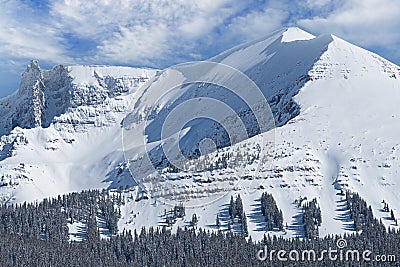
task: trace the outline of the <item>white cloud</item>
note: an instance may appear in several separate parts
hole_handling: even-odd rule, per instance
[[[341,6],[338,6],[331,12],[325,16],[318,16],[311,18],[302,19],[297,23],[301,26],[317,33],[333,33],[343,38],[363,46],[393,46],[399,44],[400,36],[399,27],[400,29],[400,6],[396,0],[365,0],[361,1],[353,0],[344,2]]]
[[[161,12],[153,7],[157,5],[163,6],[164,1],[160,0],[152,1],[132,1],[116,0],[114,1],[102,0],[82,1],[76,0],[56,0],[51,3],[50,10],[50,14],[56,21],[56,25],[60,27],[60,30],[72,33],[79,37],[84,38],[100,39],[109,37],[115,31],[119,29],[119,27],[140,22],[150,19],[148,15],[151,13],[155,17],[159,17]]]
[[[93,40],[97,43],[97,54],[92,58],[86,56],[85,60],[100,60],[100,63],[108,62],[128,64],[149,64],[154,65],[154,61],[162,61],[170,58],[172,53],[177,51],[180,53],[196,46],[198,39],[211,35],[214,29],[222,24],[225,18],[234,15],[237,10],[245,6],[230,0],[214,0],[178,1],[156,0],[149,1],[145,0],[116,1],[98,0],[84,2],[73,0],[57,0],[51,3],[50,13],[60,31],[69,33],[80,38],[85,38]],[[187,51],[188,55],[193,51]]]
[[[233,15],[239,10],[243,8],[243,6],[239,4],[235,6],[235,1],[221,0],[200,0],[196,1],[193,1],[193,6],[189,13],[180,21],[180,25],[178,29],[181,35],[188,39],[198,38],[204,36],[211,33],[214,29],[224,24],[224,20],[228,17]]]
[[[334,33],[357,44],[368,46],[394,47],[398,44],[400,37],[399,27],[400,7],[394,0],[312,0],[291,1],[287,0],[251,1],[227,0],[150,0],[93,0],[89,1],[73,0],[54,0],[49,2],[48,11],[40,13],[20,0],[0,0],[0,55],[11,59],[36,58],[50,62],[64,63],[68,62],[114,64],[165,66],[184,60],[197,59],[204,59],[235,44],[264,36],[270,32],[287,25],[298,25],[313,33]],[[90,42],[90,50],[86,51],[79,47],[79,39]]]
[[[122,27],[126,29],[141,25],[164,24],[174,32],[181,31],[186,34],[191,35],[195,32],[212,28],[210,25],[215,25],[215,21],[219,21],[224,15],[224,6],[233,1],[223,0],[206,0],[188,1],[180,0],[176,1],[158,0],[117,0],[113,1],[101,0],[88,1],[66,0],[57,0],[52,3],[50,12],[54,18],[58,18],[57,22],[61,29],[66,30],[82,37],[88,37],[98,39],[107,38]]]
[[[319,8],[323,7],[327,5],[332,1],[328,0],[307,0],[306,3],[309,8]]]
[[[166,25],[160,24],[152,25],[136,25],[129,28],[125,27],[121,27],[119,31],[113,34],[112,38],[104,40],[101,45],[97,46],[98,50],[97,57],[98,61],[115,62],[122,64],[128,64],[134,62],[132,61],[141,62],[145,65],[154,65],[153,59],[166,57],[167,56],[162,54],[170,52],[167,43],[168,37]]]
[[[52,62],[62,61],[70,60],[63,45],[63,40],[59,35],[56,29],[45,24],[40,24],[41,19],[35,16],[33,10],[23,3],[11,1],[2,1],[1,5],[0,14],[0,55],[4,58],[40,58]]]
[[[229,26],[228,28],[231,34],[235,34],[236,35],[245,41],[249,41],[265,36],[269,33],[273,31],[283,27],[284,23],[284,20],[288,17],[289,13],[287,11],[279,9],[266,7],[263,11],[254,11],[249,13],[242,16],[236,17]]]

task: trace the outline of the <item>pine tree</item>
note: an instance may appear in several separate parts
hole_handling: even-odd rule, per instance
[[[235,204],[233,196],[231,196],[229,207],[229,214],[232,220],[233,221],[236,215],[235,210]]]
[[[245,213],[246,212],[243,212],[242,217],[242,232],[245,237],[247,237],[249,233],[248,231],[247,220]]]
[[[197,225],[198,221],[198,219],[196,213],[193,213],[191,223],[192,227],[195,227]]]
[[[315,198],[313,200],[303,205],[303,222],[305,234],[305,237],[311,239],[317,238],[319,236],[318,231],[322,221],[321,216],[321,211],[319,207]]]
[[[94,215],[89,215],[89,217],[87,221],[87,232],[86,234],[87,242],[91,243],[92,242],[99,239],[99,233],[97,225],[96,218]]]
[[[239,221],[240,220],[242,219],[243,211],[243,205],[242,200],[239,194],[236,199],[234,209],[235,207],[235,215],[236,213],[239,217]]]
[[[280,230],[283,230],[283,215],[282,211],[278,209],[277,205],[272,195],[267,193],[263,193],[261,197],[261,211],[265,218],[266,223],[267,227],[267,231],[270,231],[276,228]]]

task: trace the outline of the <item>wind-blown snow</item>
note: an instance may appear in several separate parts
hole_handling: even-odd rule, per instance
[[[309,40],[315,38],[315,36],[299,28],[295,27],[290,27],[283,33],[282,37],[281,42],[291,42],[301,40]]]

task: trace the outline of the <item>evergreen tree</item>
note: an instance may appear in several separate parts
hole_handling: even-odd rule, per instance
[[[196,213],[193,213],[191,223],[192,227],[195,227],[197,225],[198,221],[198,219]]]
[[[87,223],[86,238],[87,242],[91,243],[94,242],[99,239],[100,236],[99,233],[97,225],[96,217],[92,214],[88,217]]]
[[[246,238],[249,235],[247,223],[247,219],[245,213],[246,212],[243,212],[242,219],[242,233]]]
[[[321,212],[320,208],[317,203],[317,200],[314,198],[313,200],[303,205],[303,222],[305,233],[305,237],[308,238],[313,239],[318,237],[319,236],[318,229],[322,222]]]
[[[267,193],[263,193],[261,197],[261,211],[265,218],[265,220],[267,224],[267,231],[270,231],[276,228],[280,230],[283,230],[283,215],[282,211],[278,209],[277,205],[272,195]]]
[[[235,204],[233,196],[231,196],[229,207],[229,214],[231,218],[232,222],[233,221],[236,215],[235,208]]]
[[[235,211],[235,214],[237,214],[239,218],[240,221],[242,219],[243,211],[243,205],[242,200],[240,196],[240,194],[239,194],[236,199],[234,207]]]

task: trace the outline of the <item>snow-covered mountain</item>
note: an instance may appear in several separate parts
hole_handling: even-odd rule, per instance
[[[121,133],[119,124],[134,101],[137,89],[156,73],[156,70],[143,68],[96,66],[67,66],[59,65],[48,71],[40,69],[37,61],[32,61],[22,75],[20,87],[16,93],[0,100],[0,109],[2,116],[0,123],[1,140],[0,145],[0,161],[1,193],[4,202],[15,196],[19,200],[31,200],[65,192],[95,187],[97,188],[107,186],[103,181],[108,179],[112,181],[117,177],[115,168],[123,162],[121,143]]]
[[[112,99],[119,100],[121,96],[134,93],[136,89],[154,74],[155,70],[145,69],[135,69],[127,67],[83,66],[67,66],[59,65],[48,71],[40,69],[37,61],[32,60],[22,75],[20,87],[16,93],[0,101],[0,110],[2,115],[0,135],[6,134],[16,127],[29,128],[41,127],[46,128],[52,123],[64,124],[85,124],[106,123],[114,120],[110,111],[122,112],[127,106],[113,103]],[[77,111],[81,117],[61,116],[65,114],[71,115],[73,111]]]
[[[276,127],[261,128],[254,120],[254,107],[248,105],[219,86],[199,83],[185,84],[188,80],[205,80],[214,79],[227,84],[240,84],[236,77],[219,73],[213,68],[197,68],[195,73],[187,68],[173,68],[163,72],[151,70],[114,67],[58,66],[49,71],[40,70],[36,61],[32,62],[22,76],[21,86],[17,93],[0,101],[1,119],[0,171],[1,181],[0,191],[4,201],[26,201],[76,190],[91,188],[131,186],[131,190],[127,190],[119,228],[139,228],[144,225],[160,225],[160,214],[171,207],[158,200],[170,199],[188,204],[187,219],[194,213],[199,214],[199,226],[213,229],[217,213],[222,219],[222,230],[227,229],[227,206],[231,195],[241,194],[252,236],[259,238],[264,234],[264,221],[258,206],[261,193],[265,191],[273,194],[288,226],[285,236],[301,235],[299,224],[300,209],[295,203],[300,197],[316,198],[321,207],[323,220],[320,229],[321,235],[351,231],[348,212],[343,205],[343,189],[357,192],[371,205],[375,216],[382,219],[385,225],[395,225],[381,209],[383,198],[397,214],[400,210],[398,177],[400,169],[400,127],[400,110],[396,107],[400,97],[400,68],[375,54],[353,45],[333,35],[314,36],[297,28],[289,28],[274,32],[261,39],[235,47],[211,58],[209,62],[220,63],[243,73],[255,83],[268,103],[271,116]],[[227,134],[214,122],[201,117],[203,107],[198,102],[187,107],[181,106],[192,99],[206,99],[211,98],[226,103],[243,122],[248,137],[232,143],[227,139]],[[181,170],[166,167],[162,144],[180,144],[184,155],[192,157]],[[178,106],[181,114],[195,114],[199,119],[182,124],[184,129],[169,129],[166,140],[159,129]],[[211,139],[215,146],[209,155],[196,155],[203,139]],[[189,171],[195,164],[212,165],[216,167],[198,171]],[[139,187],[131,176],[129,167],[134,175],[141,174]],[[153,164],[144,165],[142,160],[148,154]],[[214,114],[220,111],[209,106],[205,110]],[[175,225],[185,225],[184,219]]]

